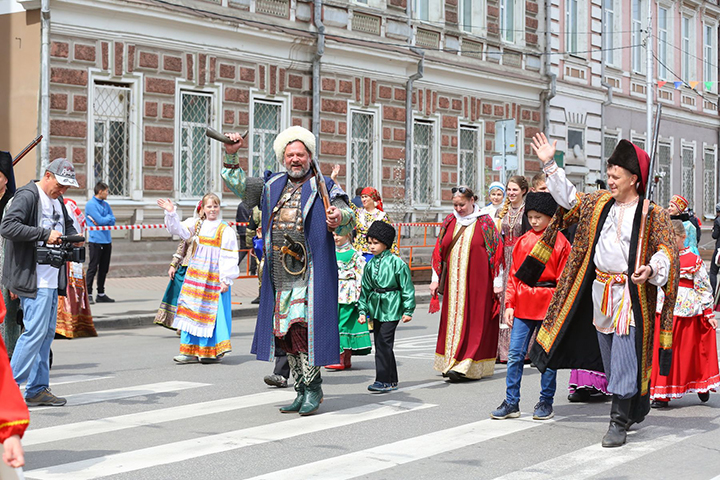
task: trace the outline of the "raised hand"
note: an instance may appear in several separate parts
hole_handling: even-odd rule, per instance
[[[157,200],[157,204],[162,208],[168,212],[170,212],[174,211],[175,207],[171,200],[169,199],[162,199],[162,198]]]
[[[243,146],[244,142],[242,136],[238,133],[226,133],[225,135],[236,143],[229,144],[224,144],[225,152],[231,155],[234,154]]]
[[[550,145],[544,133],[540,132],[533,137],[531,146],[538,157],[543,164],[548,163],[553,160],[556,151],[557,139]]]
[[[339,164],[335,164],[333,168],[330,176],[332,180],[336,183],[337,183],[337,177],[340,171],[340,166]]]

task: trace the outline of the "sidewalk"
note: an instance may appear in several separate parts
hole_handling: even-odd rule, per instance
[[[95,327],[99,330],[123,328],[129,328],[152,325],[156,314],[169,280],[167,276],[153,276],[149,277],[121,278],[107,278],[105,288],[106,292],[111,298],[116,299],[115,303],[97,303],[91,306]],[[232,302],[233,318],[255,319],[258,312],[258,306],[250,303],[258,295],[257,278],[235,279],[232,288]],[[430,299],[427,285],[420,284],[415,287],[417,304],[428,303]]]

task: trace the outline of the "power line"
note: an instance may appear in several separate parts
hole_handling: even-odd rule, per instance
[[[654,52],[652,54],[656,61],[662,66],[677,79],[682,82],[683,86],[693,91],[704,100],[712,104],[716,105],[716,109],[718,106],[718,104],[707,98],[701,93],[697,89],[693,88],[690,84],[668,67],[656,56]]]

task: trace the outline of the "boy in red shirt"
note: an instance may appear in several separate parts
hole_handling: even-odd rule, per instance
[[[526,197],[525,212],[532,229],[524,234],[517,242],[513,250],[512,268],[509,273],[507,288],[505,294],[505,321],[512,329],[507,366],[506,387],[506,398],[498,408],[491,413],[491,419],[519,418],[520,387],[525,357],[531,340],[544,319],[558,280],[568,258],[571,246],[563,235],[559,234],[545,269],[537,284],[532,287],[515,278],[515,272],[532,250],[550,222],[557,208],[557,204],[549,192],[529,192]],[[534,409],[533,418],[539,420],[551,419],[554,415],[552,406],[556,387],[556,370],[548,369],[541,375],[541,390],[540,399]]]

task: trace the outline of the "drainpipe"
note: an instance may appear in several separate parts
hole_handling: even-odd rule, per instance
[[[322,0],[314,0],[314,20],[317,30],[317,46],[315,55],[313,60],[312,73],[312,98],[313,102],[312,115],[312,131],[316,138],[316,141],[319,148],[320,120],[320,63],[324,53],[325,43],[325,28],[322,22]]]
[[[414,81],[423,77],[424,69],[424,51],[411,45],[410,50],[421,56],[417,66],[417,72],[409,77],[406,86],[406,98],[405,105],[406,117],[405,160],[405,205],[409,207],[412,203],[411,197],[413,182],[412,157],[413,122],[412,107],[412,97]],[[410,213],[409,208],[405,214],[405,222],[410,221]]]
[[[49,73],[50,69],[49,65],[50,35],[50,0],[41,0],[41,54],[40,77],[40,132],[43,136],[43,140],[40,145],[40,170],[37,175],[40,175],[49,162],[49,142],[50,138],[49,117],[50,108],[49,83]]]
[[[544,66],[545,74],[549,77],[550,83],[549,89],[542,92],[540,97],[543,111],[543,131],[549,136],[550,118],[550,100],[555,97],[556,91],[557,75],[552,72],[552,64],[551,60],[552,48],[552,41],[551,26],[552,28],[551,16],[552,0],[545,0],[545,19],[546,23],[545,28],[545,59]]]

